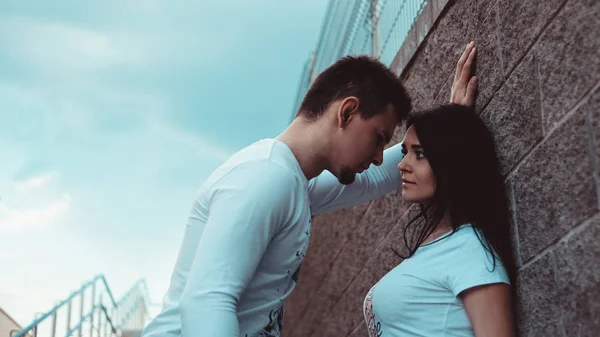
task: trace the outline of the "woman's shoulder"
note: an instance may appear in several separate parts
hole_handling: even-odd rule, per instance
[[[460,226],[455,230],[446,234],[437,240],[438,242],[431,245],[436,250],[435,254],[441,254],[445,259],[454,260],[467,260],[493,263],[493,258],[490,252],[494,251],[495,256],[498,257],[498,255],[487,242],[484,235],[481,230],[470,224],[465,224]]]
[[[452,252],[454,253],[446,257],[450,259],[445,272],[450,288],[457,294],[469,287],[483,284],[500,282],[510,284],[505,268],[498,254],[487,242],[481,230],[469,225],[454,233],[459,235],[454,239],[457,243],[457,249]]]
[[[433,242],[438,241],[447,249],[457,250],[466,245],[472,245],[477,239],[476,229],[470,224],[464,224],[453,230],[448,232],[444,235],[438,239]]]
[[[463,226],[455,233],[454,242],[454,248],[451,253],[445,257],[449,260],[447,271],[451,273],[454,268],[460,273],[463,267],[486,270],[492,273],[496,273],[505,274],[506,272],[502,260],[497,252],[486,239],[482,231],[469,224]]]

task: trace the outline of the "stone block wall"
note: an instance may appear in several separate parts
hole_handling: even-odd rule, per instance
[[[422,33],[425,27],[416,27],[420,24],[432,26],[426,37],[405,44],[420,45],[410,62],[404,61],[398,71],[413,99],[415,110],[447,102],[455,63],[469,41],[476,40],[478,51],[476,73],[481,80],[476,109],[494,132],[511,203],[515,249],[519,267],[519,329],[522,336],[597,336],[600,329],[600,161],[600,0],[430,0],[433,8],[442,6],[443,10],[434,24],[426,19],[418,19],[414,30]],[[402,229],[413,208],[402,201],[398,192],[384,198],[349,209],[316,217],[313,222],[312,240],[300,274],[299,283],[286,305],[284,337],[327,336],[346,337],[367,336],[362,310],[364,296],[373,284],[401,261],[390,248],[402,251]],[[399,127],[392,143],[396,143],[403,137]]]

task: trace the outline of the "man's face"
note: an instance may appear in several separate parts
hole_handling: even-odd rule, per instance
[[[344,121],[344,114],[340,113],[341,122],[336,139],[336,143],[334,148],[332,172],[342,184],[351,184],[355,179],[355,175],[364,171],[372,164],[379,165],[383,162],[383,154],[384,146],[390,141],[398,122],[395,112],[390,104],[382,112],[368,119],[363,119],[358,111],[353,113]]]

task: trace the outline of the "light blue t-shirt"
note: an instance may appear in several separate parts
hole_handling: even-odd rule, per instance
[[[293,153],[287,145],[274,139],[265,139],[248,146],[234,155],[214,172],[201,187],[188,218],[183,239],[167,292],[163,298],[162,310],[144,329],[142,337],[280,337],[283,325],[284,301],[294,289],[302,262],[308,246],[311,228],[311,215],[337,210],[378,198],[400,187],[401,177],[396,167],[402,158],[401,147],[397,145],[385,151],[383,164],[368,170],[357,176],[353,184],[341,185],[333,175],[326,171],[308,182]]]
[[[498,257],[494,268],[492,256],[483,246],[471,225],[463,225],[455,232],[446,234],[440,238],[418,248],[415,254],[401,263],[384,276],[368,293],[364,301],[363,311],[370,337],[420,336],[425,337],[458,336],[474,336],[473,330],[459,294],[466,289],[480,285],[496,283],[510,283],[505,269]],[[479,230],[479,236],[484,238]]]

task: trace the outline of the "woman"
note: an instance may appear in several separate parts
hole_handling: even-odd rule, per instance
[[[420,213],[408,223],[404,232],[404,242],[409,252],[404,261],[383,277],[368,293],[364,302],[364,311],[370,336],[516,336],[513,302],[516,269],[511,245],[507,199],[492,136],[480,118],[469,108],[458,105],[448,105],[409,116],[402,145],[405,156],[398,167],[402,175],[402,199],[419,205]]]

